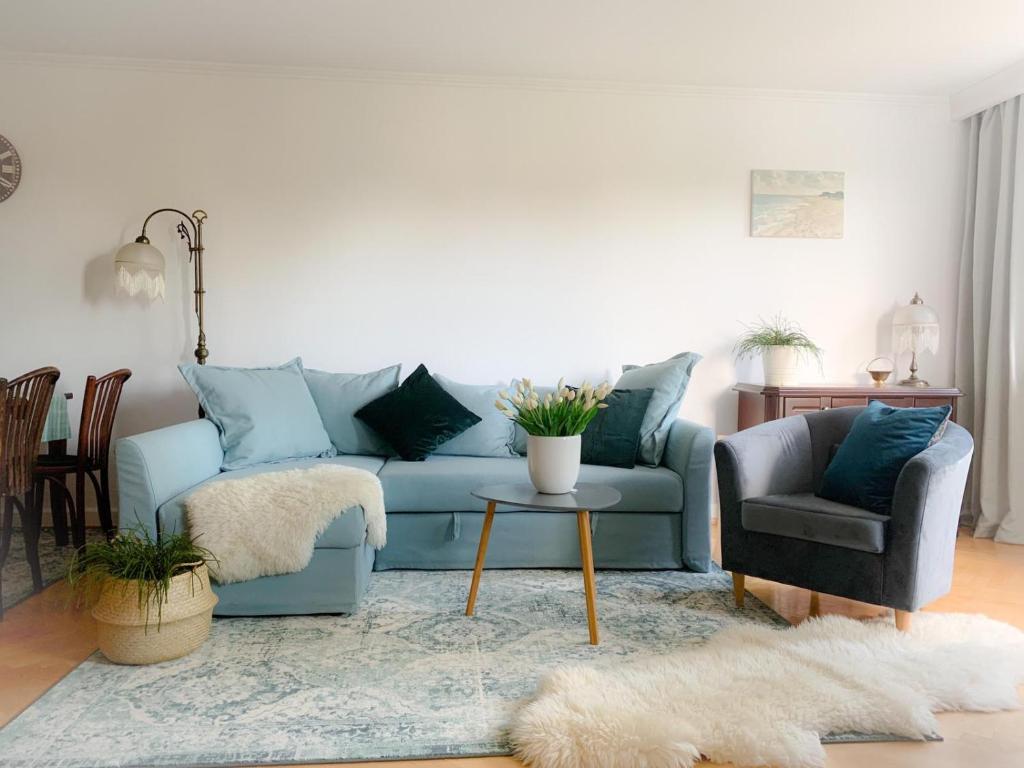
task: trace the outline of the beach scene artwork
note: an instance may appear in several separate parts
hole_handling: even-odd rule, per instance
[[[842,238],[844,221],[844,173],[832,171],[753,170],[752,174],[751,235],[755,237],[823,238]]]

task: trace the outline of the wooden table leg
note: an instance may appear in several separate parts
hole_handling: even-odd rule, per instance
[[[50,507],[56,542],[57,546],[64,546],[68,544],[68,522],[66,501],[64,495],[55,489],[51,482],[49,489],[50,493]],[[48,455],[62,457],[67,455],[67,439],[49,441],[48,446]]]
[[[593,645],[598,645],[599,641],[596,607],[595,582],[589,510],[578,510],[577,516],[583,576],[585,588],[590,642]]]
[[[472,581],[466,609],[466,616],[473,616],[480,579],[485,560],[489,537],[497,502],[489,501],[484,519]]]

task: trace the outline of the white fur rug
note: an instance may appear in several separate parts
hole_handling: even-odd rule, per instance
[[[350,507],[362,506],[366,521],[368,543],[378,550],[386,544],[386,521],[381,483],[376,475],[365,470],[337,465],[320,465],[311,468],[269,472],[238,479],[210,483],[189,496],[185,502],[191,535],[198,537],[197,543],[211,551],[219,561],[210,565],[211,574],[222,584],[299,571],[305,568],[312,558],[315,541],[337,517]]]
[[[721,631],[700,647],[657,658],[605,667],[571,666],[554,671],[541,682],[537,697],[516,715],[510,734],[518,757],[536,768],[674,768],[691,766],[702,757],[743,766],[767,765],[798,768],[825,765],[825,755],[818,735],[833,732],[883,733],[918,739],[938,732],[934,712],[955,710],[990,711],[1021,707],[1016,687],[1024,681],[1024,632],[978,615],[918,613],[914,617],[910,633],[900,633],[888,621],[861,622],[841,617],[822,617],[785,630],[743,625]]]

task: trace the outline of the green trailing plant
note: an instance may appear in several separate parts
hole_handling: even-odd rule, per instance
[[[757,323],[746,326],[747,330],[736,343],[734,350],[737,360],[753,357],[763,353],[773,347],[786,347],[794,349],[803,356],[814,358],[821,365],[823,350],[810,339],[799,325],[790,321],[779,313],[769,320],[760,319]]]
[[[162,606],[166,602],[172,578],[186,572],[193,574],[192,588],[194,592],[196,583],[195,568],[217,560],[210,551],[198,545],[194,539],[182,533],[165,534],[155,539],[142,527],[116,535],[113,539],[89,544],[73,555],[68,564],[66,578],[70,587],[72,598],[80,604],[94,605],[104,590],[111,588],[120,589],[125,596],[134,591],[140,611],[144,609],[147,632],[150,625],[150,612],[155,604],[157,614],[157,629],[162,619]]]
[[[513,393],[502,390],[494,404],[505,415],[523,427],[529,435],[538,436],[559,437],[581,435],[600,409],[608,408],[603,401],[613,388],[606,382],[595,388],[585,381],[578,389],[564,386],[564,380],[560,380],[554,392],[547,393],[542,399],[529,379],[525,378],[520,382],[516,382]]]

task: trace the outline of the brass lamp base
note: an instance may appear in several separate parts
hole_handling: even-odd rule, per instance
[[[909,378],[899,381],[899,386],[905,386],[925,388],[930,386],[929,382],[914,375]]]
[[[917,376],[918,364],[917,366],[916,350],[913,349],[910,367],[910,374],[909,378],[900,381],[899,385],[904,386],[924,388],[930,386],[928,382],[922,379]]]

